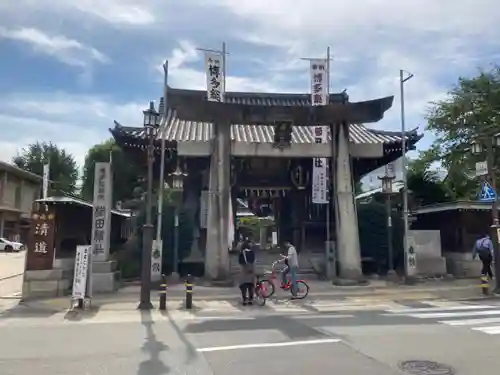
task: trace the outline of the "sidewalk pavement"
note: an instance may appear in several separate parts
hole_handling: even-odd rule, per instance
[[[407,285],[398,285],[379,280],[371,281],[369,285],[344,287],[334,286],[327,281],[308,280],[310,291],[307,300],[349,301],[370,304],[385,301],[423,300],[432,299],[460,299],[481,298],[481,291],[478,281],[474,279],[431,281],[411,286]],[[101,309],[112,310],[135,309],[139,300],[140,292],[140,285],[127,285],[115,293],[99,294],[92,297],[92,305]],[[193,301],[220,301],[237,300],[240,296],[239,288],[194,286]],[[56,312],[66,310],[70,307],[70,297],[26,300],[19,303],[29,309]],[[174,303],[179,303],[185,299],[185,288],[183,284],[177,284],[168,287],[167,301]],[[151,291],[151,300],[156,307],[159,297],[158,291]]]

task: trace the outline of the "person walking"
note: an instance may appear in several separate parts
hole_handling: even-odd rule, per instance
[[[247,238],[242,244],[238,260],[240,267],[240,280],[239,287],[241,291],[242,297],[242,305],[252,305],[253,301],[255,277],[255,271],[254,267],[255,259],[255,254]]]
[[[472,259],[474,260],[478,254],[482,263],[482,267],[481,274],[486,275],[491,279],[493,279],[493,273],[491,267],[493,261],[494,249],[493,244],[491,240],[489,235],[485,235],[477,240],[474,245],[472,252]]]
[[[288,240],[284,244],[287,251],[287,255],[282,255],[282,260],[287,266],[284,271],[283,281],[285,285],[287,281],[287,274],[290,273],[291,279],[291,292],[294,299],[297,295],[297,277],[299,265],[298,256],[296,249]]]

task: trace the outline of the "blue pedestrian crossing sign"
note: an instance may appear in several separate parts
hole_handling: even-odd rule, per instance
[[[497,193],[487,181],[484,181],[481,188],[480,198],[479,200],[483,202],[491,202],[496,201],[497,197]]]

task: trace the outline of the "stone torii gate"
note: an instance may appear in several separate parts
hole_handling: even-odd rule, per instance
[[[185,95],[175,95],[168,99],[168,106],[175,111],[178,117],[186,121],[200,121],[212,123],[214,130],[213,145],[210,158],[208,218],[205,273],[211,279],[225,279],[229,273],[228,239],[230,190],[231,147],[230,128],[232,124],[261,125],[273,125],[285,130],[285,134],[275,130],[275,134],[280,134],[284,140],[290,142],[292,125],[309,126],[329,126],[331,134],[332,162],[334,172],[333,185],[337,240],[337,256],[339,264],[339,277],[347,279],[359,279],[362,274],[358,226],[349,149],[349,124],[355,124],[376,122],[382,119],[385,112],[392,106],[393,96],[369,101],[333,103],[325,106],[270,106],[208,101],[199,96]]]

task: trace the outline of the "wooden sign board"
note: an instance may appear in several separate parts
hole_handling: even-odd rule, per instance
[[[56,220],[54,207],[41,204],[38,209],[33,211],[30,232],[28,242],[26,266],[26,270],[49,270],[53,268],[53,262],[55,251],[55,228]]]

